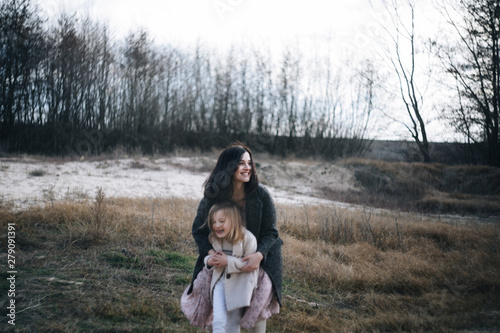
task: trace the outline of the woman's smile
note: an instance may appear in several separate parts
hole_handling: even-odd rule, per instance
[[[233,180],[236,181],[245,182],[249,182],[252,174],[252,161],[248,152],[245,152],[242,156],[237,169],[233,177]]]

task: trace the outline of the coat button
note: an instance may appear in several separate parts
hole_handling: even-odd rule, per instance
[[[229,279],[230,279],[231,275],[232,274],[226,274],[226,278]]]

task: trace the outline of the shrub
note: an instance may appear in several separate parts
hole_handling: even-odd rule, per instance
[[[33,170],[29,172],[29,176],[34,177],[41,177],[45,175],[46,175],[47,172],[45,170],[41,169],[36,169],[34,170]]]

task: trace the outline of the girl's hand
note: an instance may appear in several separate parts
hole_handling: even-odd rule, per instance
[[[241,270],[241,271],[246,272],[250,272],[255,270],[258,269],[263,258],[263,256],[261,252],[255,252],[257,253],[251,254],[243,258],[242,257],[242,261],[247,261],[247,263]]]
[[[210,266],[221,267],[226,267],[228,259],[227,260],[227,255],[222,252],[217,252],[214,254],[212,254],[208,261],[208,263]]]
[[[213,259],[213,256],[210,256],[207,261],[207,263],[208,265],[213,267],[214,265],[215,267],[215,263]]]
[[[218,263],[218,267],[227,267],[228,261],[227,256],[226,254],[222,252],[218,252],[216,255],[216,256]]]
[[[214,266],[213,256],[217,253],[216,252],[214,249],[210,249],[212,250],[209,250],[208,255],[210,256],[208,260],[207,259],[207,264],[210,266]]]

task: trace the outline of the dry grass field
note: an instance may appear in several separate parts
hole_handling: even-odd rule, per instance
[[[498,212],[498,194],[498,169],[465,170],[435,165],[417,165],[361,161],[346,161],[347,168],[358,166],[354,173],[362,191],[340,192],[323,190],[331,196],[343,195],[359,206],[341,208],[331,205],[277,205],[279,230],[284,242],[284,280],[282,313],[268,321],[268,332],[500,332],[500,224]],[[7,206],[0,206],[1,238],[2,248],[6,249],[8,224],[15,226],[16,258],[16,326],[7,324],[9,317],[1,316],[2,331],[32,332],[201,332],[190,326],[180,310],[179,300],[184,288],[189,284],[196,253],[190,231],[197,204],[197,200],[174,198],[131,198],[109,197],[102,191],[98,191],[87,200],[59,200],[43,205],[14,210]],[[5,313],[8,304],[7,253],[5,249],[2,254],[1,291],[0,305]],[[402,209],[389,205],[391,198],[401,197],[409,188],[418,194]],[[484,180],[474,194],[466,183],[471,175]],[[463,202],[469,202],[469,208],[461,209]],[[424,178],[434,175],[424,186]],[[370,179],[379,179],[370,185]]]

